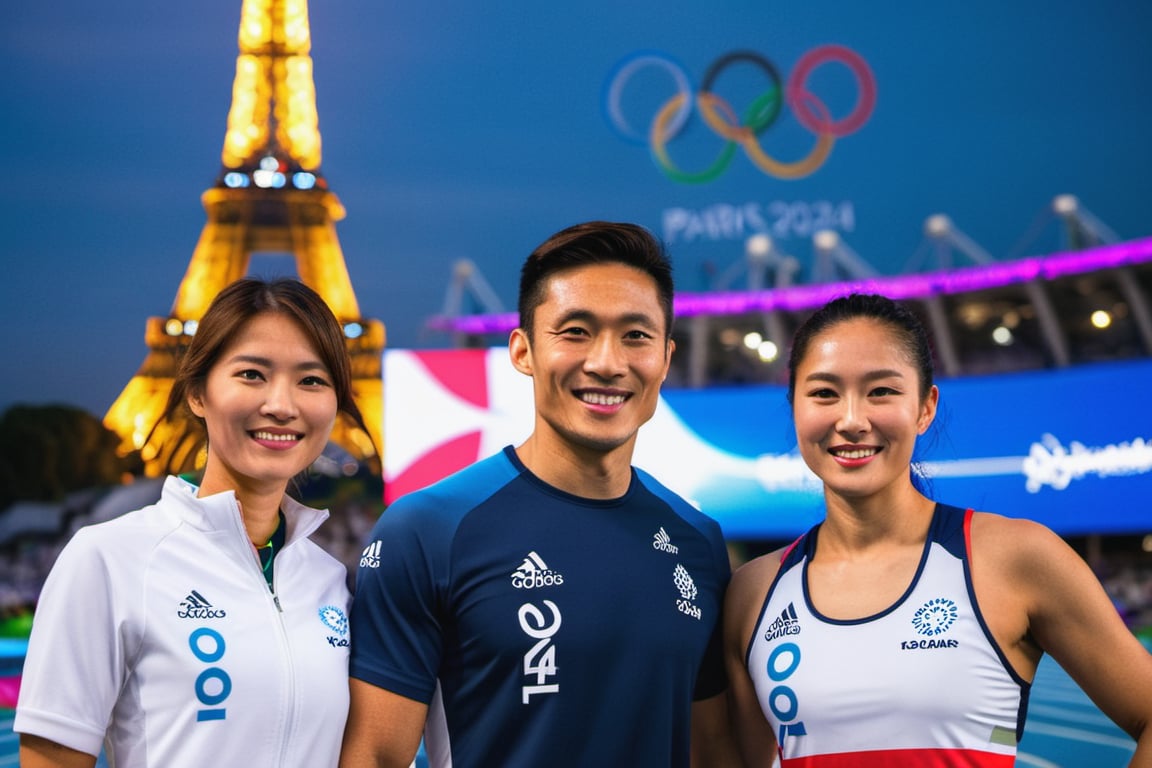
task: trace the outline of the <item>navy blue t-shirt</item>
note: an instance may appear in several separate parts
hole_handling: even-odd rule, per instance
[[[378,520],[360,562],[351,613],[351,676],[430,706],[424,742],[432,765],[466,766],[688,766],[691,702],[722,693],[726,689],[719,635],[722,598],[730,574],[727,553],[718,525],[640,470],[634,469],[629,491],[617,500],[589,500],[552,488],[530,473],[511,448],[394,502]]]

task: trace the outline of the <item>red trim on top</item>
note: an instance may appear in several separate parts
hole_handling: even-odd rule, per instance
[[[1012,768],[1015,764],[1015,755],[985,752],[972,749],[893,749],[889,750],[874,750],[783,759],[782,768]]]
[[[963,530],[966,553],[970,572],[973,563],[972,556],[971,522],[974,514],[974,510],[970,508],[966,509],[963,525]]]
[[[780,560],[781,565],[785,561],[803,537],[803,535],[796,539],[782,552]]]

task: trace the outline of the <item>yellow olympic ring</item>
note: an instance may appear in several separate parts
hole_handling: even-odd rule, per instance
[[[816,144],[806,158],[788,163],[771,158],[764,150],[751,126],[726,123],[716,112],[717,106],[732,116],[732,108],[720,97],[710,92],[701,92],[697,98],[698,108],[705,121],[716,133],[729,140],[740,144],[751,161],[764,172],[781,179],[789,180],[802,178],[811,174],[827,161],[836,138],[831,132],[824,130],[818,131]],[[827,112],[822,103],[816,101],[820,108]]]

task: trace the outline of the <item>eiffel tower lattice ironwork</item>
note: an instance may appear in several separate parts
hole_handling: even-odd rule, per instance
[[[105,415],[105,424],[121,436],[121,452],[140,451],[148,476],[193,470],[203,458],[203,432],[185,415],[160,423],[178,364],[210,302],[223,287],[247,274],[253,253],[293,253],[299,278],[322,296],[343,326],[352,360],[354,397],[372,433],[368,435],[341,417],[331,440],[378,471],[383,446],[381,360],[385,342],[385,328],[379,320],[362,318],[334,226],[346,212],[320,172],[321,146],[310,49],[311,39],[306,0],[243,0],[239,33],[239,51],[219,178],[201,197],[208,218],[168,316],[148,318],[144,337],[150,350],[141,367]]]

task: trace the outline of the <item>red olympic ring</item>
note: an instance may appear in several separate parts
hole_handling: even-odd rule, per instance
[[[788,79],[787,92],[788,101],[801,124],[814,133],[829,132],[839,138],[855,132],[869,119],[874,108],[876,99],[876,87],[874,78],[866,61],[852,50],[840,45],[826,45],[810,50],[802,56]],[[858,100],[850,114],[838,121],[828,122],[826,108],[824,120],[813,114],[805,102],[819,103],[818,99],[806,89],[806,81],[815,67],[831,61],[837,61],[847,66],[854,74],[859,92]]]

